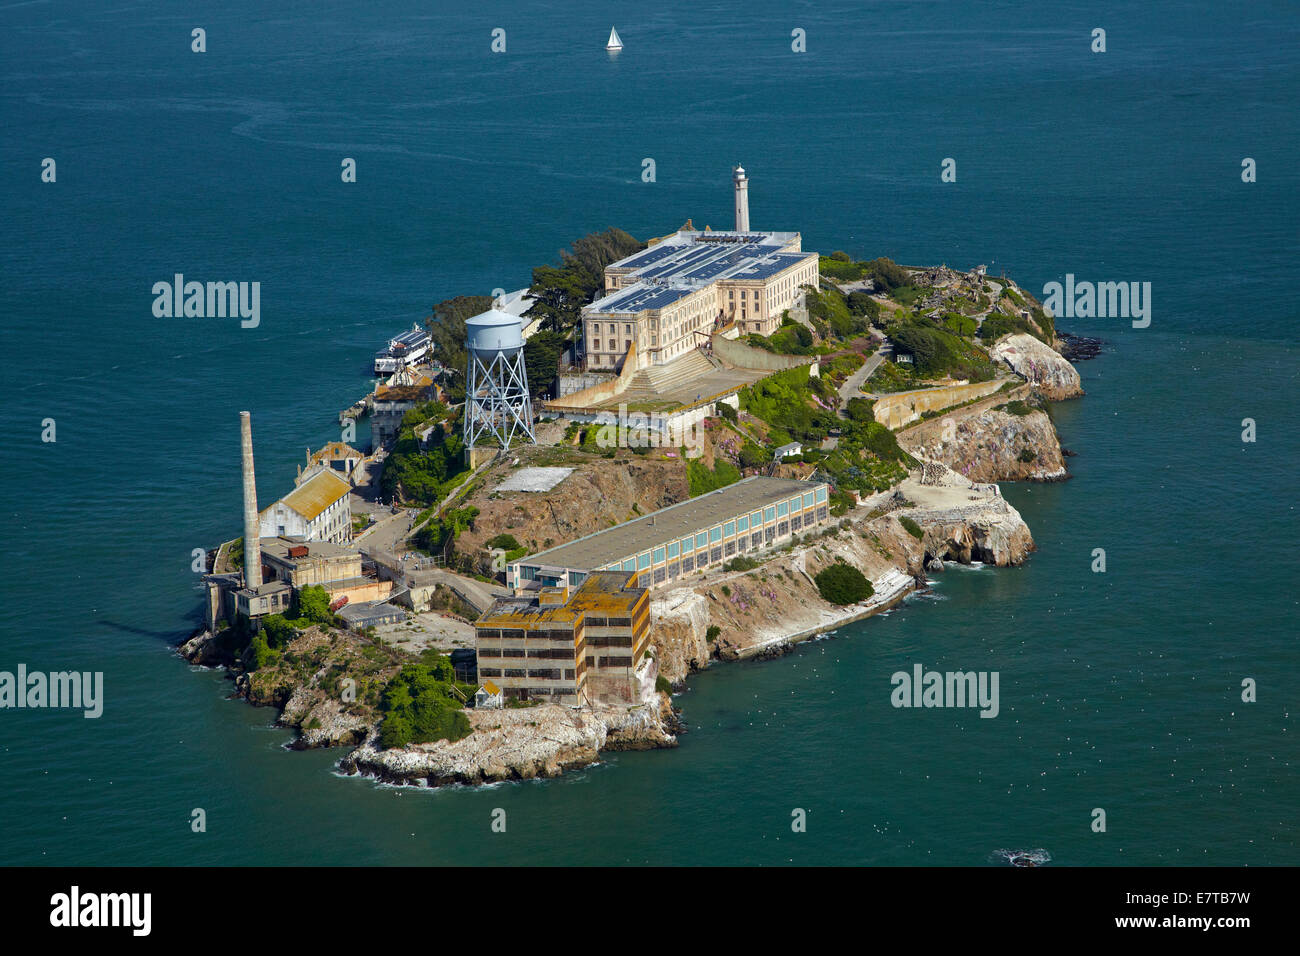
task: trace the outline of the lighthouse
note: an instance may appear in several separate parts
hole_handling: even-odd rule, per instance
[[[733,171],[733,178],[735,190],[735,228],[737,232],[749,232],[748,191],[748,182],[743,166],[738,164]]]

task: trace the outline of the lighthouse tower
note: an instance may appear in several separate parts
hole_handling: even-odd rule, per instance
[[[739,232],[749,232],[748,191],[748,182],[744,168],[738,164],[733,171],[733,178],[735,189],[735,229]]]

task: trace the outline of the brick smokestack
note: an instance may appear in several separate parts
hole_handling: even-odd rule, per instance
[[[249,411],[240,411],[244,523],[244,587],[256,587],[262,583],[260,552],[260,533],[257,503],[250,415]]]

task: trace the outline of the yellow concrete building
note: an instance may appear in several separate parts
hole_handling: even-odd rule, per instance
[[[507,699],[546,700],[574,705],[602,702],[637,703],[653,691],[657,669],[646,653],[649,637],[649,590],[636,586],[636,572],[611,571],[592,574],[577,588],[547,587],[519,597],[498,599],[475,623],[479,679],[499,686]]]

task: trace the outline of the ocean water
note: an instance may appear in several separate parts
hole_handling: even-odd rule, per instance
[[[1044,849],[1056,864],[1298,864],[1295,694],[1297,611],[1290,543],[1297,538],[1296,146],[1300,19],[1290,4],[831,3],[645,4],[236,3],[37,3],[0,6],[0,202],[8,240],[0,248],[7,538],[0,587],[0,669],[104,671],[107,703],[96,721],[68,711],[0,711],[0,864],[733,863],[999,864],[1001,849]],[[171,649],[195,625],[199,597],[190,552],[239,532],[237,410],[252,409],[261,499],[287,490],[304,449],[336,437],[335,413],[362,394],[372,351],[443,297],[517,287],[576,236],[615,224],[641,237],[731,220],[730,165],[748,168],[755,227],[801,230],[806,248],[1007,272],[1031,290],[1064,277],[1153,283],[1152,326],[1134,330],[1125,319],[1062,319],[1062,328],[1107,339],[1103,356],[1080,367],[1088,397],[1054,408],[1074,479],[1063,484],[1003,486],[1032,528],[1039,550],[1021,569],[948,569],[928,595],[771,662],[711,667],[678,699],[689,727],[676,751],[620,754],[559,780],[428,792],[333,776],[337,752],[290,753],[272,712],[232,701],[223,675],[188,667]],[[913,666],[999,671],[1001,715],[890,707],[890,674]],[[261,282],[261,323],[153,317],[151,286],[180,272],[193,279]],[[613,59],[602,48],[612,22],[626,45]],[[1107,29],[1107,53],[1088,52],[1093,27]],[[357,159],[358,182],[340,182],[342,158]],[[494,808],[508,811],[507,834],[489,832]],[[190,52],[192,28],[207,30],[207,53]],[[506,29],[507,53],[489,52],[493,28]],[[939,181],[945,157],[957,159],[957,183]],[[1241,182],[1242,158],[1257,161],[1258,182]],[[1093,548],[1106,549],[1107,573],[1091,573]],[[1093,808],[1107,810],[1107,833],[1091,832]],[[1242,679],[1257,681],[1258,702],[1241,702]],[[57,182],[40,182],[43,158],[57,161]],[[206,810],[207,833],[190,832],[193,809]],[[790,832],[795,808],[807,811],[807,833]],[[794,28],[806,30],[807,53],[790,51]],[[44,419],[55,420],[57,442],[41,442]],[[1244,418],[1256,421],[1257,441],[1241,441]]]

